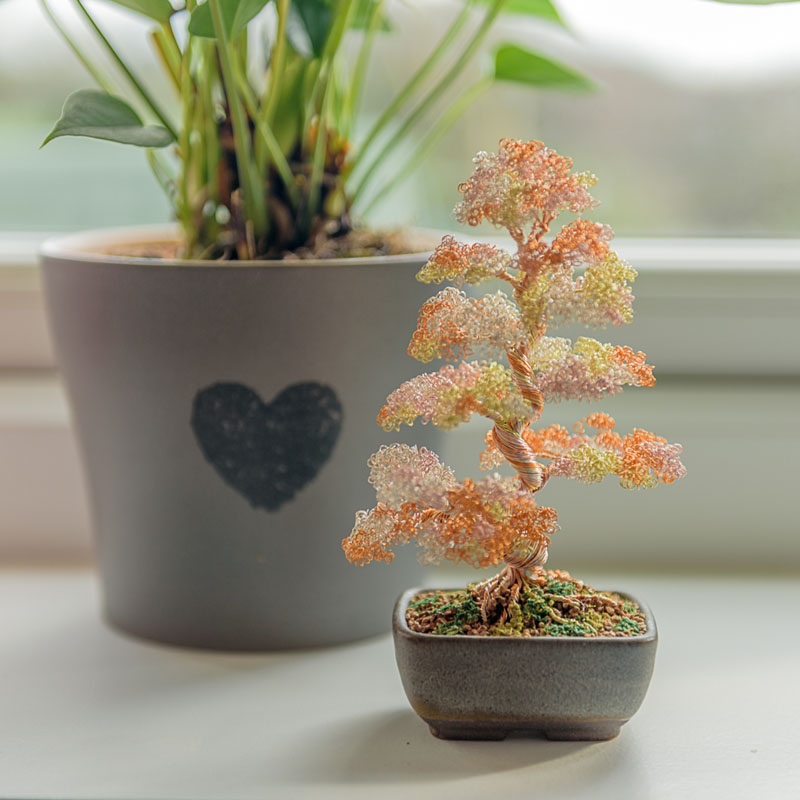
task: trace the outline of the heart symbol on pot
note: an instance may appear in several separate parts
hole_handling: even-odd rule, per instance
[[[226,482],[246,498],[252,506],[275,512],[312,480],[329,458],[340,433],[343,411],[337,395],[330,387],[314,382],[293,384],[281,391],[271,403],[264,403],[255,391],[240,383],[216,383],[198,391],[193,403],[191,426],[204,456]]]

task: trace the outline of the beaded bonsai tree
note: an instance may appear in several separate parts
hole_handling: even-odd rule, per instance
[[[551,535],[558,529],[556,510],[537,504],[536,495],[552,477],[570,478],[590,484],[615,474],[624,488],[649,488],[683,477],[680,446],[639,428],[622,437],[606,413],[590,413],[570,430],[558,424],[535,428],[546,403],[575,399],[597,400],[620,392],[624,386],[652,386],[656,382],[642,352],[580,336],[575,342],[546,335],[549,327],[577,322],[597,326],[629,324],[633,317],[631,284],[638,273],[610,249],[611,227],[579,217],[597,204],[589,192],[597,179],[589,173],[572,173],[572,161],[539,143],[503,139],[497,154],[478,153],[472,177],[458,187],[464,199],[454,209],[458,221],[474,226],[486,220],[508,231],[516,247],[512,254],[491,244],[463,244],[446,235],[417,277],[426,283],[454,282],[424,304],[407,352],[424,363],[439,358],[459,363],[411,379],[391,393],[377,419],[387,432],[418,420],[449,430],[479,414],[491,422],[480,464],[488,471],[507,461],[517,474],[459,481],[431,450],[400,444],[381,447],[370,459],[370,480],[378,494],[375,508],[357,513],[353,531],[342,543],[347,558],[357,564],[394,559],[390,547],[416,540],[424,563],[465,562],[479,569],[503,564],[500,574],[470,587],[458,602],[447,596],[429,596],[412,605],[420,629],[443,633],[622,635],[639,631],[636,608],[617,597],[602,595],[563,572],[543,570]],[[474,299],[458,288],[495,279],[508,283],[512,295],[499,291]],[[580,216],[547,240],[553,222],[565,211]]]

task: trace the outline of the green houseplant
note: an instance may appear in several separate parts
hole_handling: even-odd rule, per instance
[[[367,502],[357,470],[372,448],[367,416],[397,374],[410,374],[407,356],[392,353],[392,343],[406,332],[407,309],[422,302],[422,290],[410,279],[428,256],[354,225],[353,212],[392,187],[394,179],[377,182],[377,166],[436,112],[439,119],[417,145],[411,160],[420,160],[466,106],[497,80],[577,88],[587,84],[579,74],[511,44],[498,47],[485,77],[453,99],[448,93],[504,9],[559,20],[549,0],[468,0],[404,88],[358,142],[354,125],[365,74],[390,21],[382,0],[219,0],[174,4],[165,0],[114,0],[152,22],[152,42],[173,92],[173,104],[160,102],[109,38],[87,2],[73,0],[74,10],[113,67],[106,72],[44,0],[42,5],[99,86],[71,94],[47,142],[68,135],[101,138],[144,148],[153,171],[173,203],[181,235],[163,229],[78,235],[47,243],[43,249],[44,282],[59,365],[66,383],[85,467],[106,616],[113,625],[140,636],[180,645],[255,650],[328,644],[379,632],[394,596],[417,570],[412,560],[389,575],[351,575],[330,532],[346,526],[352,502]],[[305,592],[284,564],[302,561]],[[322,599],[340,596],[337,608]]]
[[[575,340],[546,336],[549,326],[575,322],[599,326],[628,324],[633,318],[631,287],[637,273],[610,249],[611,228],[579,217],[549,237],[551,226],[563,211],[581,215],[596,204],[588,190],[597,179],[587,173],[571,173],[572,162],[537,141],[523,142],[505,139],[496,154],[478,153],[474,174],[458,187],[464,198],[454,210],[459,221],[475,226],[485,219],[508,231],[515,246],[512,253],[487,244],[465,245],[446,235],[418,276],[422,282],[477,285],[496,279],[511,287],[511,298],[501,291],[475,298],[451,285],[423,304],[408,353],[424,363],[436,358],[459,362],[408,380],[390,394],[377,419],[390,432],[418,420],[449,430],[477,414],[491,422],[480,464],[489,471],[507,462],[515,474],[459,481],[431,450],[401,443],[383,447],[370,458],[370,482],[377,491],[377,506],[357,513],[355,527],[342,544],[348,559],[357,564],[393,560],[392,546],[416,540],[427,562],[446,560],[482,567],[504,565],[499,575],[457,591],[405,592],[395,609],[394,630],[398,664],[410,702],[437,735],[446,738],[503,738],[511,729],[540,730],[551,738],[602,739],[613,737],[641,703],[652,672],[656,641],[655,623],[646,608],[628,596],[599,592],[563,572],[544,570],[551,535],[558,529],[556,510],[539,505],[535,498],[549,480],[562,476],[590,484],[614,475],[624,488],[649,488],[684,477],[680,446],[639,428],[621,437],[611,416],[592,412],[570,430],[556,423],[534,430],[549,401],[602,399],[620,392],[623,386],[652,386],[656,382],[642,352],[584,337]]]
[[[481,78],[453,96],[453,85],[477,53],[497,18],[506,11],[561,22],[551,0],[467,0],[431,52],[365,133],[357,137],[355,128],[364,82],[377,41],[392,28],[385,1],[377,0],[187,0],[175,6],[168,0],[107,0],[153,20],[152,41],[177,100],[176,109],[163,109],[81,0],[74,0],[75,7],[118,71],[112,78],[97,66],[43,0],[43,7],[99,86],[79,91],[68,97],[61,116],[44,143],[65,134],[94,137],[147,148],[151,168],[171,200],[182,231],[181,255],[188,258],[279,258],[288,252],[326,254],[332,242],[353,230],[352,214],[386,195],[436,144],[464,110],[495,82],[515,82],[535,87],[586,88],[590,83],[576,71],[512,43],[497,46]],[[404,140],[429,127],[408,159],[387,179],[376,174]],[[267,11],[273,23],[264,48],[257,48],[255,25]],[[357,38],[355,53],[344,43]]]

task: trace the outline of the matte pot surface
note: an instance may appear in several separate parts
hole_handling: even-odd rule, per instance
[[[421,589],[415,587],[402,594],[395,606],[393,625],[396,658],[404,689],[412,707],[437,737],[447,739],[502,739],[512,732],[539,734],[555,740],[607,740],[617,736],[621,726],[639,709],[652,677],[657,644],[657,628],[650,609],[628,594],[622,596],[637,603],[645,615],[646,633],[628,637],[556,637],[454,636],[425,634],[411,631],[406,622],[407,605]]]
[[[86,471],[106,615],[111,624],[135,635],[173,644],[220,649],[265,650],[332,644],[383,632],[394,597],[419,574],[412,554],[401,554],[391,567],[356,568],[347,562],[339,545],[352,527],[356,509],[374,506],[374,492],[368,483],[367,458],[382,445],[405,437],[383,433],[374,420],[388,393],[419,371],[419,365],[405,353],[420,307],[431,291],[414,280],[426,254],[315,262],[197,262],[102,256],[103,248],[112,242],[158,240],[158,230],[78,235],[46,243],[42,252],[43,275],[52,331]],[[404,440],[435,447],[436,432],[425,428]]]

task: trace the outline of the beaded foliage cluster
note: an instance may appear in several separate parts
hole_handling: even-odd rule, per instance
[[[451,283],[423,305],[407,352],[424,364],[438,358],[452,363],[409,380],[389,395],[377,421],[388,432],[420,420],[448,430],[478,414],[491,421],[480,466],[489,472],[507,461],[517,474],[510,478],[494,473],[479,481],[461,480],[431,450],[400,444],[381,447],[370,459],[370,483],[376,488],[376,507],[357,512],[354,528],[342,544],[347,558],[357,564],[393,560],[392,547],[416,540],[424,563],[463,562],[479,568],[502,564],[522,574],[545,564],[551,535],[558,529],[556,510],[537,504],[535,496],[551,477],[565,477],[591,484],[615,474],[624,488],[649,488],[684,477],[685,469],[680,460],[681,446],[642,429],[620,436],[610,415],[592,412],[570,430],[558,424],[534,428],[546,403],[575,399],[597,400],[621,392],[624,386],[654,386],[655,380],[643,353],[582,336],[573,341],[546,335],[548,327],[578,322],[593,326],[621,325],[633,321],[631,285],[638,273],[610,249],[611,228],[579,216],[598,205],[588,191],[597,181],[592,174],[572,172],[572,161],[536,141],[501,140],[498,154],[478,153],[472,177],[458,187],[463,197],[454,210],[459,222],[474,226],[485,220],[507,230],[516,245],[512,253],[490,244],[464,244],[446,235],[417,277],[425,283]],[[509,289],[471,298],[462,289],[492,280],[505,282]],[[563,211],[579,215],[550,237],[551,226]]]

